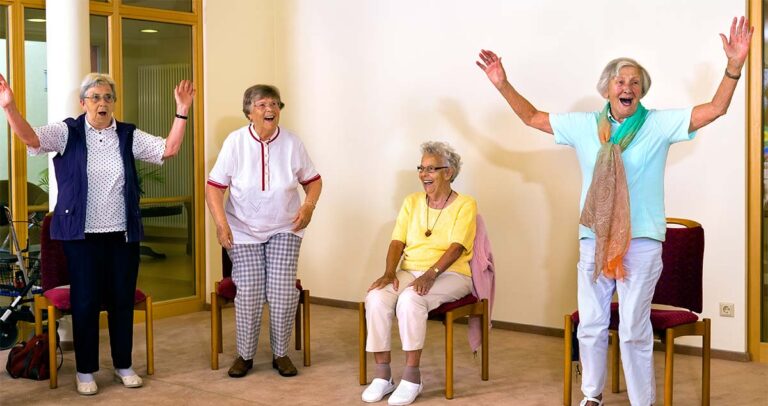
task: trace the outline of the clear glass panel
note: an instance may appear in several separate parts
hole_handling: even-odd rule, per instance
[[[195,295],[195,281],[192,196],[193,188],[193,138],[192,133],[194,118],[190,113],[184,142],[178,155],[167,161],[160,167],[142,162],[137,164],[144,194],[142,201],[142,212],[145,228],[145,239],[142,243],[142,250],[139,285],[143,290],[151,293],[156,300],[166,300]],[[125,19],[123,23],[123,69],[124,73],[123,94],[117,102],[123,103],[124,120],[135,124],[142,130],[161,137],[166,137],[174,119],[175,110],[174,87],[180,80],[192,78],[192,31],[191,26]]]
[[[10,162],[10,132],[4,113],[0,117],[0,206],[8,205],[10,201],[10,175],[11,171]],[[8,19],[6,6],[0,6],[0,74],[10,81],[8,74],[8,28],[7,23]],[[0,212],[0,252],[9,250],[7,238],[9,231],[4,213]]]
[[[763,213],[762,236],[762,264],[760,297],[761,309],[761,323],[760,327],[761,335],[761,342],[768,342],[768,54],[765,47],[768,46],[768,5],[768,1],[763,1],[764,28],[763,81],[763,113],[762,117],[763,131]]]
[[[151,8],[155,8],[169,10],[191,12],[192,10],[192,0],[123,0],[121,4],[127,5]]]
[[[91,15],[90,18],[90,50],[91,72],[109,73],[108,50],[108,38],[107,17]]]
[[[47,83],[46,29],[45,10],[26,8],[24,18],[24,33],[25,39],[24,48],[25,58],[26,118],[32,126],[39,126],[47,124],[47,104],[48,98]],[[27,201],[29,206],[28,211],[30,215],[38,213],[40,218],[48,211],[48,163],[47,154],[38,156],[27,156]],[[39,227],[31,227],[29,231],[29,244],[34,245],[39,244]]]

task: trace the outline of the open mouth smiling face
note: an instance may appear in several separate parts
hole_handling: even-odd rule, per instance
[[[272,98],[263,98],[254,101],[251,106],[251,111],[248,116],[258,135],[263,139],[268,139],[274,132],[279,124],[280,112],[280,101]]]
[[[635,67],[627,66],[620,69],[618,75],[611,79],[606,96],[610,103],[611,111],[612,116],[620,122],[636,112],[642,93],[642,76],[640,71]]]
[[[86,118],[91,126],[99,130],[109,127],[112,122],[115,100],[111,86],[107,85],[98,85],[87,90],[85,98],[80,100],[81,107],[86,114]]]

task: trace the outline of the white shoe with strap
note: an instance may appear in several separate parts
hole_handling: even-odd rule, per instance
[[[588,401],[589,402],[595,402],[597,406],[602,406],[604,405],[603,400],[588,396],[583,398],[578,406],[586,406]]]

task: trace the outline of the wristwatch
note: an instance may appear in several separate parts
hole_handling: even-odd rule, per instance
[[[438,274],[439,276],[440,271],[437,267],[433,267],[432,269],[437,277]]]

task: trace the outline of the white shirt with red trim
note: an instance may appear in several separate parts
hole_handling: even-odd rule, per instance
[[[319,180],[320,176],[316,170],[301,140],[295,135],[279,127],[273,136],[267,141],[262,142],[250,124],[229,134],[223,144],[216,162],[209,175],[207,184],[222,189],[230,188],[230,192],[225,207],[226,216],[233,235],[233,243],[238,244],[264,243],[272,236],[279,233],[291,233],[303,238],[304,229],[294,233],[292,223],[301,205],[298,187]]]

